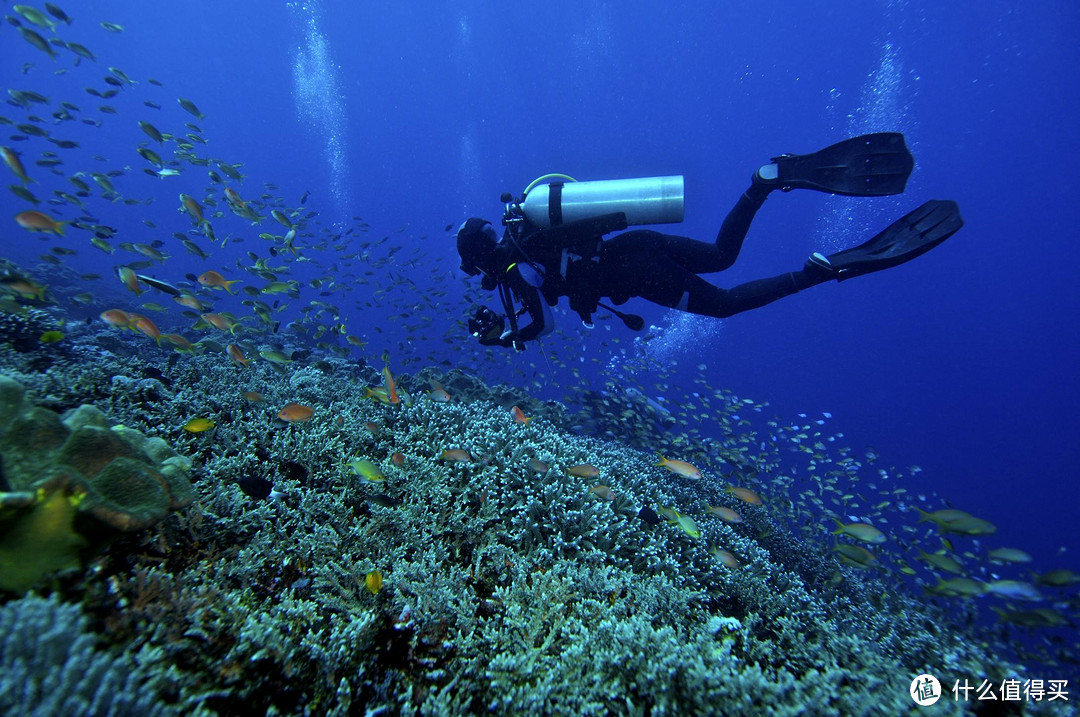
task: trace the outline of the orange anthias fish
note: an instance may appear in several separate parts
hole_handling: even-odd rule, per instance
[[[726,522],[733,523],[742,523],[743,519],[738,512],[725,506],[713,506],[709,505],[706,512],[710,514],[716,515]]]
[[[400,403],[400,399],[397,393],[395,383],[391,373],[387,364],[383,370],[384,384],[388,401],[392,404],[396,404]]]
[[[277,415],[278,418],[286,422],[294,423],[297,422],[304,422],[310,420],[314,414],[314,408],[294,403],[288,403]]]
[[[734,486],[729,486],[726,491],[746,503],[754,505],[762,505],[763,501],[759,495],[753,491],[747,488]]]
[[[446,450],[439,456],[442,460],[450,462],[471,462],[473,459],[471,455],[466,451],[461,449],[449,449],[451,450]]]
[[[129,314],[123,310],[115,309],[110,309],[100,313],[99,316],[104,322],[116,328],[125,329],[130,329],[132,320]]]
[[[148,318],[139,314],[129,313],[132,328],[137,330],[149,337],[154,339],[159,346],[161,343],[162,335],[157,326]]]
[[[130,268],[126,266],[120,266],[116,268],[117,276],[125,286],[127,288],[138,296],[145,291],[139,284],[136,273]]]
[[[237,327],[241,326],[238,321],[225,314],[219,313],[206,313],[199,316],[208,324],[220,330],[235,333]],[[199,325],[194,328],[200,328]]]
[[[695,480],[701,480],[701,475],[700,470],[694,466],[686,462],[678,460],[669,460],[660,453],[660,462],[654,465],[661,467],[665,467],[670,471],[680,476]]]
[[[226,187],[224,192],[229,203],[241,209],[246,209],[246,203],[236,191],[230,187]]]
[[[249,364],[252,361],[244,356],[240,347],[235,344],[229,344],[227,347],[227,353],[230,358],[236,365],[245,366]]]
[[[728,551],[715,546],[713,546],[709,551],[711,555],[719,560],[724,565],[729,568],[736,569],[742,567],[742,564],[735,555]]]
[[[600,484],[590,488],[589,491],[604,500],[609,501],[614,500],[614,494],[610,487],[604,484]]]
[[[24,186],[29,183],[35,181],[29,178],[21,161],[18,154],[13,150],[7,147],[0,147],[0,154],[4,161],[20,180]]]
[[[208,270],[197,277],[198,283],[204,287],[213,288],[221,288],[231,294],[235,293],[231,288],[232,284],[240,282],[240,280],[234,280],[228,281],[219,273],[212,270]]]
[[[186,307],[200,312],[207,308],[199,298],[189,293],[181,293],[181,294],[173,297],[174,302]]]
[[[195,354],[199,352],[200,348],[180,334],[172,333],[162,334],[162,339],[173,346],[176,351],[183,353]]]
[[[201,226],[207,223],[203,213],[203,208],[194,198],[181,192],[180,196],[181,206],[179,211],[187,213],[192,219],[194,224]]]
[[[7,289],[27,298],[33,298],[39,301],[44,301],[47,288],[28,279],[20,277],[10,277],[0,281],[0,285]]]
[[[599,474],[599,469],[591,464],[581,464],[572,466],[567,469],[567,473],[574,476],[586,478],[589,477],[594,477]]]
[[[14,217],[19,226],[30,231],[45,233],[54,233],[60,236],[64,236],[64,228],[67,222],[60,222],[47,215],[38,211],[30,210],[19,213]]]
[[[532,420],[531,417],[527,417],[519,407],[515,405],[511,410],[514,422],[527,425]]]
[[[429,379],[429,383],[432,389],[428,392],[428,397],[432,400],[438,402],[448,402],[452,399],[448,393],[439,382],[433,379]]]

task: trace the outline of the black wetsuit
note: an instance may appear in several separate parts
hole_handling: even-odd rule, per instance
[[[607,240],[587,223],[576,233],[571,224],[557,230],[538,229],[515,244],[505,237],[496,248],[497,266],[504,267],[497,281],[508,286],[532,321],[502,338],[481,339],[481,344],[509,346],[538,338],[552,329],[548,305],[555,306],[560,296],[568,296],[572,308],[588,323],[600,299],[607,298],[619,305],[636,296],[663,306],[706,316],[723,318],[764,305],[834,277],[813,267],[747,283],[725,290],[710,284],[698,275],[723,271],[735,263],[752,220],[771,190],[753,183],[725,218],[714,244],[648,230],[630,230]],[[521,265],[527,262],[542,269],[543,280],[538,289],[529,281],[529,268]],[[485,288],[496,288],[495,276],[485,278]]]

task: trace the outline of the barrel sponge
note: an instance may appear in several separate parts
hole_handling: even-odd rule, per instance
[[[4,430],[12,418],[21,411],[23,404],[23,389],[21,385],[8,377],[0,375],[0,431]]]
[[[10,418],[0,438],[0,455],[2,459],[3,480],[9,489],[33,491],[42,477],[42,471],[54,465],[53,457],[63,445],[69,432],[57,414],[46,409],[24,405],[22,410]]]
[[[16,585],[0,585],[0,589],[22,590],[29,580],[69,564],[73,546],[89,546],[88,553],[117,533],[145,529],[191,503],[195,496],[189,478],[190,460],[175,453],[163,439],[147,437],[135,430],[122,426],[109,427],[106,417],[93,406],[82,406],[63,417],[27,402],[18,383],[0,375],[0,498],[0,565],[15,560],[26,561]]]

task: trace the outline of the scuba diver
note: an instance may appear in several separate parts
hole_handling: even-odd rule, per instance
[[[525,342],[539,338],[553,330],[551,308],[563,295],[589,329],[598,306],[612,312],[634,331],[645,326],[642,317],[623,313],[600,301],[605,299],[618,306],[633,297],[694,314],[722,318],[759,307],[832,279],[840,281],[905,263],[938,245],[964,226],[955,201],[931,199],[859,246],[830,255],[814,252],[800,270],[749,282],[724,290],[698,276],[728,269],[736,260],[753,217],[773,190],[807,189],[850,196],[882,196],[902,193],[915,163],[900,133],[877,133],[850,138],[808,155],[783,154],[756,170],[750,185],[724,220],[714,244],[643,229],[624,232],[606,240],[603,235],[635,225],[680,222],[683,218],[682,176],[578,183],[565,175],[545,175],[532,183],[518,200],[505,193],[504,234],[500,241],[490,221],[468,218],[455,233],[462,271],[471,276],[483,275],[482,288],[499,291],[504,314],[481,307],[469,321],[469,331],[483,344],[524,349]],[[530,322],[521,327],[517,320],[527,312]]]

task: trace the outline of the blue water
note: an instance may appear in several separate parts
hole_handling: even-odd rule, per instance
[[[574,361],[579,386],[600,385],[602,368],[634,352],[631,335],[620,327],[586,332],[571,314],[558,314],[569,344],[546,344],[562,358],[552,367],[538,352],[490,358],[453,321],[469,309],[448,225],[474,214],[498,221],[500,192],[520,192],[536,175],[561,171],[582,179],[684,174],[687,218],[676,232],[710,240],[755,167],[781,151],[808,152],[862,131],[903,130],[918,164],[903,197],[852,199],[801,191],[771,197],[760,212],[736,267],[711,279],[725,286],[798,268],[811,250],[850,247],[931,197],[958,201],[967,226],[945,244],[910,264],[840,285],[826,285],[725,321],[677,316],[635,300],[625,307],[663,328],[663,355],[685,388],[697,378],[769,404],[781,416],[829,411],[851,446],[876,448],[886,465],[923,467],[907,484],[996,523],[999,532],[985,545],[1019,547],[1035,556],[1035,569],[1080,568],[1080,535],[1073,526],[1080,499],[1080,332],[1076,331],[1080,234],[1074,226],[1080,149],[1073,127],[1080,108],[1080,11],[1074,2],[920,2],[913,0],[741,3],[558,0],[545,3],[247,2],[167,4],[109,1],[68,8],[76,23],[62,32],[99,56],[74,68],[69,52],[52,61],[4,27],[2,85],[70,100],[104,121],[100,128],[69,122],[54,133],[81,143],[80,150],[56,150],[35,137],[15,145],[29,165],[43,148],[65,156],[65,173],[133,167],[115,183],[123,195],[156,199],[149,207],[88,203],[94,216],[120,231],[113,242],[163,240],[172,258],[155,275],[181,282],[185,273],[233,266],[247,249],[265,250],[254,229],[229,214],[216,230],[247,238],[214,251],[209,263],[188,255],[169,234],[191,226],[176,210],[178,193],[203,194],[206,168],[161,181],[141,174],[139,118],[179,134],[185,121],[199,124],[210,155],[243,165],[242,195],[256,197],[268,181],[292,208],[306,190],[321,225],[344,231],[361,219],[416,260],[362,277],[363,263],[337,264],[338,282],[356,282],[356,306],[342,302],[351,333],[370,338],[369,357],[442,359],[554,393],[562,361]],[[104,274],[93,313],[128,299],[111,271],[122,259],[90,249],[86,236],[69,229],[81,251],[67,265]],[[49,247],[9,222],[2,228],[3,255],[29,264]],[[86,95],[112,65],[140,81],[108,102]],[[409,304],[400,278],[449,291],[445,310]],[[28,165],[41,199],[65,180]],[[429,322],[408,336],[394,317],[404,311]],[[29,206],[4,190],[0,215],[9,217]],[[402,299],[366,306],[373,290],[392,287]],[[179,108],[176,97],[192,98],[207,118],[198,121]],[[99,28],[101,19],[125,26],[119,35]],[[118,108],[115,117],[90,111],[106,102]],[[51,209],[64,219],[80,214],[66,205]],[[297,276],[325,276],[316,267],[298,267]],[[330,251],[317,255],[323,268],[335,263]],[[22,110],[4,106],[0,114],[21,118]]]

